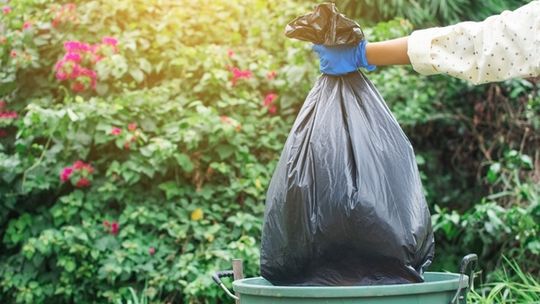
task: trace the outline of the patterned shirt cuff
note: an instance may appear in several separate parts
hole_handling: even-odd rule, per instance
[[[431,56],[431,51],[432,41],[434,37],[439,36],[440,28],[432,28],[428,29],[414,31],[409,37],[408,40],[408,48],[407,52],[411,63],[414,70],[421,74],[426,75],[430,75],[439,73],[435,68],[433,64],[433,59]]]

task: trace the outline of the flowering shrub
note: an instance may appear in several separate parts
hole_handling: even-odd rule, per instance
[[[7,26],[0,34],[5,40],[0,57],[8,63],[0,67],[0,72],[10,76],[0,86],[0,182],[0,293],[2,300],[15,303],[68,303],[114,302],[129,293],[129,287],[145,288],[146,296],[154,302],[213,302],[224,296],[212,283],[210,276],[216,270],[228,268],[232,257],[244,258],[247,275],[255,275],[258,270],[258,246],[265,189],[295,113],[317,74],[315,63],[304,61],[309,50],[296,47],[303,55],[284,52],[293,43],[282,36],[282,24],[305,9],[298,5],[286,9],[271,4],[266,10],[277,12],[271,21],[251,0],[235,4],[223,1],[212,1],[212,6],[189,2],[180,7],[144,2],[156,11],[146,10],[130,2],[85,1],[59,4],[52,1],[10,3],[10,11],[2,17]],[[210,9],[207,20],[184,19],[185,13],[200,14],[201,5]],[[265,30],[264,39],[255,39],[257,28]],[[234,38],[235,27],[250,32]],[[31,268],[20,276],[19,265],[24,263]],[[30,54],[29,63],[17,62],[25,54]],[[231,15],[224,20],[218,13],[223,11]],[[247,9],[253,18],[242,18]],[[198,35],[205,28],[205,36]]]
[[[118,222],[112,222],[112,223],[107,220],[106,219],[103,223],[104,228],[105,226],[106,231],[113,235],[117,235],[119,231],[120,227]]]
[[[267,94],[263,102],[263,105],[267,108],[269,113],[274,114],[276,113],[277,109],[276,103],[275,105],[274,102],[277,98],[278,97],[277,94],[273,93],[268,93],[270,94]]]
[[[66,52],[62,59],[58,61],[55,65],[56,78],[60,81],[71,80],[71,89],[75,92],[82,92],[91,89],[96,89],[97,79],[97,73],[92,68],[104,57],[112,54],[118,51],[117,46],[117,39],[110,37],[103,37],[102,43],[92,45],[76,41],[68,41],[64,43],[64,48]]]
[[[82,161],[78,160],[71,166],[63,168],[60,174],[60,180],[64,183],[69,181],[77,187],[82,188],[89,187],[91,184],[91,176],[94,171],[93,167],[89,164],[87,164]]]

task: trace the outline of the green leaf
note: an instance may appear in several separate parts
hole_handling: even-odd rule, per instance
[[[79,117],[72,109],[68,108],[67,111],[68,116],[70,119],[70,120],[74,122],[79,120]]]
[[[109,89],[109,87],[107,83],[103,83],[101,82],[96,85],[96,91],[100,96],[106,95]]]
[[[424,157],[418,154],[414,157],[416,157],[416,161],[419,166],[420,166],[425,164],[425,160]]]
[[[490,167],[487,174],[487,179],[489,183],[493,183],[497,180],[498,176],[499,171],[500,173],[501,168],[501,164],[499,163],[493,163]]]
[[[129,70],[130,75],[139,83],[141,83],[144,79],[144,74],[141,70],[136,68],[133,68]]]
[[[107,235],[97,240],[95,244],[95,248],[101,251],[111,250],[109,251],[111,251],[118,248],[119,247],[119,243],[115,237],[111,235]]]
[[[527,244],[527,249],[531,251],[534,254],[539,255],[540,253],[540,241],[536,240]]]
[[[219,156],[222,160],[225,159],[230,156],[234,153],[235,149],[233,146],[224,144],[226,145],[219,145],[216,149],[217,152]]]
[[[75,270],[76,266],[75,262],[72,260],[70,259],[66,261],[64,267],[67,272],[73,272]]]
[[[193,164],[190,159],[186,154],[180,153],[175,153],[174,156],[179,166],[186,172],[191,172],[194,168]]]
[[[170,181],[169,182],[163,183],[158,186],[158,188],[165,192],[165,195],[167,199],[168,200],[176,196],[180,196],[184,194],[185,192],[183,188],[179,186],[176,182]]]
[[[144,58],[139,58],[139,65],[140,69],[141,69],[148,74],[152,72],[152,66],[150,62]]]
[[[531,157],[527,155],[523,154],[520,158],[522,163],[523,164],[525,168],[529,169],[533,169],[533,163]]]
[[[123,77],[128,70],[128,67],[126,59],[123,56],[116,54],[110,57],[113,64],[111,70],[111,74],[117,79]]]

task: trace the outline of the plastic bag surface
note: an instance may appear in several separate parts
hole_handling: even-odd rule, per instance
[[[374,86],[363,74],[356,72],[341,77],[322,75],[309,94],[291,130],[268,189],[261,247],[261,275],[276,285],[364,285],[421,282],[424,269],[430,264],[433,257],[434,244],[429,211],[426,204],[412,146]]]
[[[323,44],[328,46],[343,45],[349,45],[358,44],[364,37],[363,33],[359,25],[354,21],[339,13],[334,3],[324,3],[319,5],[315,8],[314,12],[298,17],[292,21],[286,26],[285,33],[286,37],[312,42],[316,44]]]
[[[361,72],[355,72],[342,76],[321,75],[309,93],[291,129],[267,192],[262,238],[260,266],[262,276],[276,285],[366,285],[423,282],[422,274],[434,257],[434,242],[430,214],[426,203],[412,146],[376,88]]]

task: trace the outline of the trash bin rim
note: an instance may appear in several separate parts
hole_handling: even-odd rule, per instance
[[[355,286],[276,286],[272,285],[262,277],[256,277],[239,280],[233,282],[233,289],[241,295],[246,294],[262,296],[279,297],[343,298],[344,297],[370,297],[400,295],[410,295],[449,291],[458,289],[460,274],[441,272],[427,272],[424,274],[425,282],[419,283],[387,285]],[[468,287],[468,276],[464,275],[462,279],[462,287]]]

